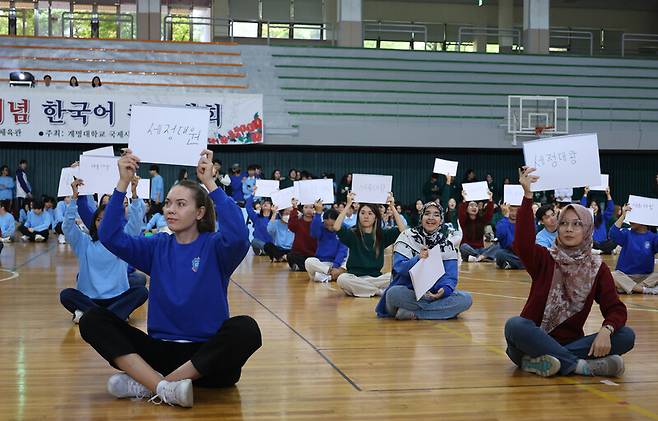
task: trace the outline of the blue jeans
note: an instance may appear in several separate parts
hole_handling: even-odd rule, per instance
[[[519,257],[517,256],[511,251],[507,249],[500,249],[496,254],[495,258],[497,267],[501,269],[505,269],[507,265],[509,265],[508,269],[524,269],[524,266]]]
[[[543,355],[550,355],[558,359],[561,365],[560,374],[567,375],[574,371],[578,360],[583,359],[594,358],[587,355],[597,334],[585,336],[565,345],[560,344],[531,320],[517,316],[508,319],[505,325],[505,336],[507,343],[506,353],[515,364],[520,367],[523,356],[527,355],[533,358]],[[631,328],[625,326],[611,334],[611,352],[607,355],[621,355],[626,353],[634,347],[635,334]]]
[[[461,256],[464,261],[468,261],[468,257],[471,256],[478,257],[482,255],[491,260],[495,259],[496,254],[500,248],[498,245],[492,245],[488,247],[478,248],[473,247],[466,243],[462,243],[460,247]]]
[[[256,256],[265,255],[266,253],[264,249],[266,243],[261,240],[254,238],[251,243],[252,248],[254,253]]]
[[[467,292],[455,290],[450,296],[432,301],[422,298],[417,302],[414,290],[401,285],[397,285],[389,288],[386,294],[386,310],[389,315],[395,316],[399,307],[414,312],[418,319],[435,320],[441,320],[454,318],[471,307],[472,303],[471,295]]]
[[[60,296],[60,301],[65,308],[73,314],[77,310],[81,311],[84,313],[88,310],[95,307],[102,307],[107,309],[118,316],[122,320],[126,320],[131,313],[137,308],[141,306],[148,299],[148,291],[143,285],[130,288],[118,296],[107,299],[92,299],[87,296],[78,290],[73,288],[68,288],[61,291]]]

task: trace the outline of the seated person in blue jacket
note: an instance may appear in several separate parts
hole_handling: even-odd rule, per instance
[[[339,213],[336,209],[331,208],[323,212],[324,207],[322,201],[317,201],[314,205],[314,216],[310,228],[311,236],[317,240],[317,249],[314,257],[307,258],[305,262],[305,268],[311,281],[320,282],[336,281],[339,276],[346,271],[346,264],[348,252],[348,248],[338,239],[334,226],[335,221],[338,217]]]
[[[392,281],[377,305],[376,312],[379,317],[394,317],[398,320],[426,319],[437,320],[454,318],[471,307],[472,299],[470,294],[456,289],[458,278],[458,250],[449,236],[447,227],[443,223],[443,210],[440,204],[435,202],[427,202],[422,208],[420,226],[407,229],[400,234],[394,245],[393,256]],[[445,272],[421,299],[417,300],[409,271],[422,259],[429,257],[429,250],[439,246],[441,250]]]
[[[593,198],[588,198],[589,187],[585,187],[583,196],[581,199],[581,205],[588,207],[593,211],[595,226],[593,236],[593,254],[611,254],[616,246],[615,242],[608,237],[608,223],[613,215],[615,206],[611,196],[609,186],[605,192],[607,198],[605,208],[602,212],[599,203]]]
[[[265,245],[269,243],[273,243],[273,240],[267,229],[269,221],[272,216],[272,202],[270,198],[264,198],[262,202],[259,210],[256,210],[254,204],[254,196],[257,190],[257,186],[253,186],[253,195],[250,195],[246,198],[245,209],[254,226],[253,238],[251,245],[255,255],[259,256],[267,254],[265,251]]]
[[[44,204],[39,200],[35,200],[32,204],[32,210],[28,212],[26,222],[19,227],[19,231],[23,234],[21,238],[23,241],[40,242],[48,241],[50,226],[52,225],[52,221],[50,213],[44,211]]]
[[[621,229],[627,212],[633,209],[627,203],[622,209],[622,213],[620,217],[610,229],[610,237],[618,245],[622,247],[621,252],[617,261],[616,270],[611,273],[618,290],[627,294],[640,293],[658,295],[658,274],[654,270],[656,253],[658,253],[658,234],[651,232],[646,225],[630,222],[631,229]]]
[[[215,185],[212,175],[212,151],[204,150],[197,166],[197,178],[204,186],[189,180],[183,181],[171,188],[164,201],[165,215],[173,235],[161,233],[148,237],[127,235],[124,231],[123,202],[128,184],[139,167],[139,158],[126,148],[118,162],[120,178],[108,205],[99,232],[100,241],[112,253],[151,276],[147,326],[148,334],[132,326],[104,308],[91,308],[80,320],[80,334],[113,368],[123,371],[110,377],[107,386],[109,393],[119,398],[150,398],[153,402],[188,407],[193,406],[193,381],[198,386],[225,387],[234,385],[240,378],[243,365],[261,345],[261,335],[257,322],[248,316],[229,316],[228,289],[231,276],[249,250],[248,232],[241,210],[237,204]],[[217,220],[219,230],[214,229]]]
[[[514,239],[517,212],[518,210],[518,206],[509,206],[508,207],[507,216],[500,219],[496,225],[496,234],[501,249],[496,252],[496,258],[495,258],[497,267],[501,269],[523,269],[524,267],[520,259],[515,253],[512,246]]]

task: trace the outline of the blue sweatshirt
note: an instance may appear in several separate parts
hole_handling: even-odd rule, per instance
[[[614,210],[614,204],[613,200],[608,200],[606,203],[605,210],[601,213],[602,221],[600,225],[594,227],[593,236],[593,240],[600,243],[608,240],[608,233],[607,229],[609,221],[613,214]],[[584,195],[581,199],[581,205],[587,207],[587,199]]]
[[[500,219],[496,225],[496,235],[498,239],[500,247],[508,250],[513,251],[512,247],[512,243],[514,239],[515,225],[516,224],[512,224],[508,217],[504,217]]]
[[[34,231],[39,232],[49,230],[52,222],[51,216],[47,211],[43,211],[38,216],[32,209],[27,215],[27,219],[24,225],[27,228],[32,228]]]
[[[253,195],[247,198],[246,201],[245,208],[250,220],[253,222],[254,228],[254,238],[261,241],[265,243],[273,243],[273,240],[269,233],[267,229],[270,218],[257,213],[255,211],[253,207],[254,203]]]
[[[273,244],[278,247],[285,250],[291,250],[294,239],[294,233],[288,229],[288,224],[282,222],[278,217],[277,219],[273,221],[271,219],[267,226],[267,231],[273,240]]]
[[[11,200],[13,197],[13,190],[15,186],[14,179],[8,176],[0,176],[0,186],[5,186],[0,188],[0,201],[5,200]]]
[[[162,214],[158,213],[155,213],[151,218],[144,228],[144,230],[150,230],[154,227],[158,229],[158,230],[167,226],[167,224],[166,220]]]
[[[232,191],[232,198],[237,202],[244,200],[244,195],[242,189],[242,185],[243,173],[238,175],[230,175],[231,184],[230,184]]]
[[[242,188],[243,196],[245,200],[249,197],[252,197],[255,184],[256,184],[256,177],[247,177],[244,181],[242,185]]]
[[[419,254],[410,259],[398,253],[393,253],[392,281],[385,291],[376,307],[376,312],[379,317],[393,317],[396,315],[389,315],[386,311],[386,293],[390,287],[398,285],[405,286],[413,291],[413,284],[409,272],[414,265],[420,260]],[[436,282],[429,291],[435,293],[441,288],[445,289],[443,297],[449,297],[456,288],[458,277],[458,262],[455,258],[450,260],[442,260],[446,271]]]
[[[554,232],[550,232],[545,228],[536,234],[536,244],[540,245],[550,250],[554,244],[558,234],[558,229]]]
[[[154,201],[158,201],[163,204],[165,198],[164,195],[164,184],[162,176],[156,175],[151,178],[150,198]]]
[[[54,211],[53,225],[55,225],[55,226],[61,222],[63,223],[67,206],[65,201],[59,201]]]
[[[4,238],[10,237],[10,238],[14,236],[15,230],[15,221],[13,215],[7,211],[4,216],[0,216],[0,226],[1,236]]]
[[[348,252],[347,246],[340,242],[336,233],[325,228],[321,214],[316,213],[313,218],[310,228],[310,235],[317,240],[317,247],[315,255],[321,262],[332,262],[333,268],[340,268],[346,260]]]
[[[29,211],[24,211],[26,210],[21,208],[19,212],[19,223],[21,224],[25,224],[27,220],[27,218]]]
[[[129,284],[127,276],[127,264],[106,249],[100,241],[92,241],[91,237],[80,229],[75,222],[77,215],[77,204],[71,203],[66,209],[64,222],[62,228],[67,241],[71,246],[79,261],[79,272],[77,278],[76,289],[92,299],[108,299],[118,296],[129,289]]]
[[[227,290],[231,275],[242,261],[249,248],[248,232],[240,207],[218,187],[210,195],[216,207],[220,229],[217,233],[204,232],[199,234],[196,240],[188,244],[179,244],[175,235],[157,234],[150,237],[132,237],[123,232],[123,201],[126,193],[115,190],[107,207],[99,234],[101,242],[113,253],[135,267],[151,276],[147,327],[149,335],[156,339],[204,342],[215,335],[229,315]]]
[[[629,229],[620,229],[614,224],[610,229],[610,236],[612,240],[622,248],[620,255],[617,262],[616,269],[628,275],[641,275],[654,273],[654,256],[658,251],[658,234],[648,232],[641,234]]]

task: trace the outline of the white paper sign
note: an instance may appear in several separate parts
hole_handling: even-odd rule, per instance
[[[524,196],[524,191],[522,185],[513,185],[504,185],[504,203],[514,206],[520,206]]]
[[[313,204],[319,199],[325,204],[333,204],[335,200],[334,197],[333,179],[315,179],[313,180],[308,180],[300,181],[298,185],[299,195],[299,200],[302,205]]]
[[[114,151],[112,146],[106,146],[108,147],[104,147],[87,151],[86,151],[82,153],[83,155],[104,156],[114,156]]]
[[[458,162],[454,161],[444,160],[436,157],[434,165],[433,173],[442,174],[449,176],[456,176],[458,166]]]
[[[591,185],[590,190],[595,191],[606,191],[609,186],[609,175],[607,174],[601,174],[601,184],[597,186],[592,186]]]
[[[560,203],[571,203],[572,201],[573,192],[573,188],[560,188],[554,190],[556,201]]]
[[[639,196],[629,195],[628,204],[632,207],[631,211],[627,213],[626,221],[652,226],[658,226],[658,199],[648,198]]]
[[[583,134],[577,135],[554,137],[548,139],[525,142],[523,146],[526,165],[537,168],[534,174],[540,177],[538,181],[532,184],[532,191],[541,191],[567,187],[579,187],[595,185],[601,183],[601,177],[597,134]]]
[[[489,200],[489,193],[488,185],[486,181],[480,181],[482,182],[465,183],[461,184],[466,194],[465,201],[472,201]]]
[[[71,185],[75,178],[80,178],[79,167],[72,168],[70,167],[61,168],[57,197],[63,197],[72,195],[72,190]],[[79,194],[81,189],[79,187]]]
[[[440,246],[436,246],[429,251],[429,256],[425,259],[420,259],[409,271],[417,301],[421,299],[426,292],[430,290],[435,283],[445,274],[445,269],[443,263],[441,250]]]
[[[117,164],[119,157],[112,157],[80,155],[80,177],[84,180],[85,189],[89,194],[96,193],[100,195],[107,193],[111,194],[116,186],[119,179],[119,172]]]
[[[387,175],[353,174],[352,185],[352,190],[355,194],[355,201],[359,203],[386,204],[389,192],[392,190],[392,176]]]
[[[129,147],[143,162],[193,166],[197,165],[202,151],[207,148],[210,112],[208,108],[202,108],[138,105],[133,105],[131,110]]]
[[[296,189],[293,187],[288,187],[290,188],[283,189],[273,193],[271,197],[273,205],[277,207],[281,210],[292,207],[292,202],[291,204],[293,198],[297,198],[295,192],[296,194]]]
[[[266,180],[256,179],[256,185],[257,189],[255,194],[259,197],[271,197],[273,193],[278,192],[280,183],[278,180]]]
[[[138,183],[137,190],[137,194],[138,198],[146,199],[150,199],[150,179],[140,179]]]

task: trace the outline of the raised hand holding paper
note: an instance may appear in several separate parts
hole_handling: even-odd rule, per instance
[[[488,185],[486,181],[481,182],[465,183],[462,186],[466,195],[465,200],[470,201],[489,200],[489,194]]]
[[[277,180],[266,180],[256,179],[256,185],[257,189],[255,194],[259,197],[271,197],[273,193],[277,192],[279,190],[279,186],[280,182]]]
[[[443,264],[441,248],[437,245],[429,251],[429,256],[424,259],[420,259],[409,271],[417,301],[421,299],[423,296],[445,273],[445,269]]]
[[[601,185],[596,186],[592,186],[591,185],[590,190],[595,191],[605,191],[608,189],[609,185],[609,175],[607,174],[601,174]]]
[[[142,162],[196,166],[202,151],[207,148],[210,113],[209,108],[176,107],[170,106],[132,105],[131,110],[129,145],[135,155],[140,157]]]
[[[57,197],[71,196],[73,192],[72,191],[71,184],[75,179],[80,178],[80,167],[71,168],[73,167],[66,167],[61,170],[58,189]],[[82,186],[79,189],[79,195],[86,195],[82,191],[86,187]]]
[[[627,214],[626,221],[652,226],[658,226],[658,199],[655,199],[632,195],[629,195],[628,203],[632,209]]]
[[[80,178],[83,179],[86,192],[99,194],[112,193],[120,177],[117,162],[119,157],[80,155]]]
[[[537,168],[535,174],[541,178],[532,185],[533,192],[568,187],[579,187],[597,185],[601,182],[601,177],[597,134],[583,134],[581,135],[560,136],[542,140],[530,141],[523,144],[525,161],[526,165]]]
[[[359,203],[385,204],[387,203],[388,193],[392,191],[392,176],[386,175],[353,174],[352,185],[352,191],[355,195],[355,201]]]
[[[504,203],[514,206],[520,206],[524,195],[524,191],[522,185],[513,185],[504,185]]]
[[[442,174],[449,176],[456,176],[458,166],[458,162],[454,161],[444,160],[436,157],[433,172],[433,173]]]
[[[320,199],[323,204],[334,204],[334,195],[333,180],[329,179],[316,179],[314,180],[307,180],[301,181],[297,184],[299,193],[299,198],[301,205],[313,204]]]

